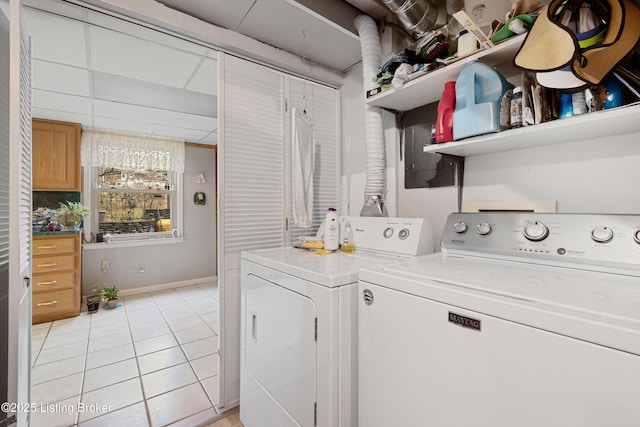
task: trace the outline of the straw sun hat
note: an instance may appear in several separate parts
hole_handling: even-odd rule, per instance
[[[536,78],[543,86],[555,88],[578,88],[600,83],[605,76],[634,48],[640,37],[640,8],[631,0],[610,0],[594,1],[600,5],[598,16],[604,11],[609,15],[602,17],[598,24],[578,34],[562,20],[564,8],[579,9],[584,0],[553,0],[550,4],[542,9],[514,60],[516,66],[529,71],[537,72]]]

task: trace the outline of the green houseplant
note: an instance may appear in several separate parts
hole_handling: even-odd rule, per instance
[[[102,297],[102,287],[100,283],[96,283],[92,285],[91,284],[92,294],[93,295],[87,296],[87,309],[89,313],[93,313],[98,311]]]
[[[86,217],[90,216],[91,212],[90,210],[79,202],[73,202],[67,201],[66,204],[61,202],[59,208],[54,211],[54,215],[59,218],[59,222],[64,224],[68,228],[74,228]]]
[[[110,309],[111,308],[116,308],[117,306],[118,293],[118,289],[116,285],[105,285],[105,286],[102,292],[103,292],[103,296],[107,299],[107,303]]]

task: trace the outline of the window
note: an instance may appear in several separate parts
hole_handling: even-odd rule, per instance
[[[83,131],[82,146],[82,162],[85,169],[85,193],[84,201],[92,211],[92,216],[84,227],[86,236],[89,232],[111,235],[114,242],[123,241],[175,237],[181,234],[182,188],[181,179],[184,168],[184,142],[180,140],[117,132],[88,129]]]

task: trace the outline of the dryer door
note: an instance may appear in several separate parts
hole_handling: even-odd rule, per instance
[[[250,274],[247,278],[246,297],[245,341],[247,370],[264,388],[300,425],[309,426],[314,425],[314,405],[316,401],[316,340],[315,336],[316,308],[312,299]]]

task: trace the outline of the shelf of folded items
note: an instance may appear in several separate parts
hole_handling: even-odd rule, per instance
[[[428,152],[455,155],[465,157],[560,144],[599,138],[609,138],[628,133],[640,132],[640,102],[616,108],[594,112],[515,129],[510,129],[497,133],[491,133],[455,141],[424,146],[423,151]]]
[[[507,78],[522,72],[513,65],[513,60],[526,35],[523,34],[509,39],[493,47],[478,52],[460,59],[434,71],[427,73],[405,83],[402,87],[389,89],[366,100],[366,104],[373,107],[377,106],[396,111],[408,111],[440,100],[446,82],[455,80],[460,72],[469,61],[478,60],[496,68]]]

